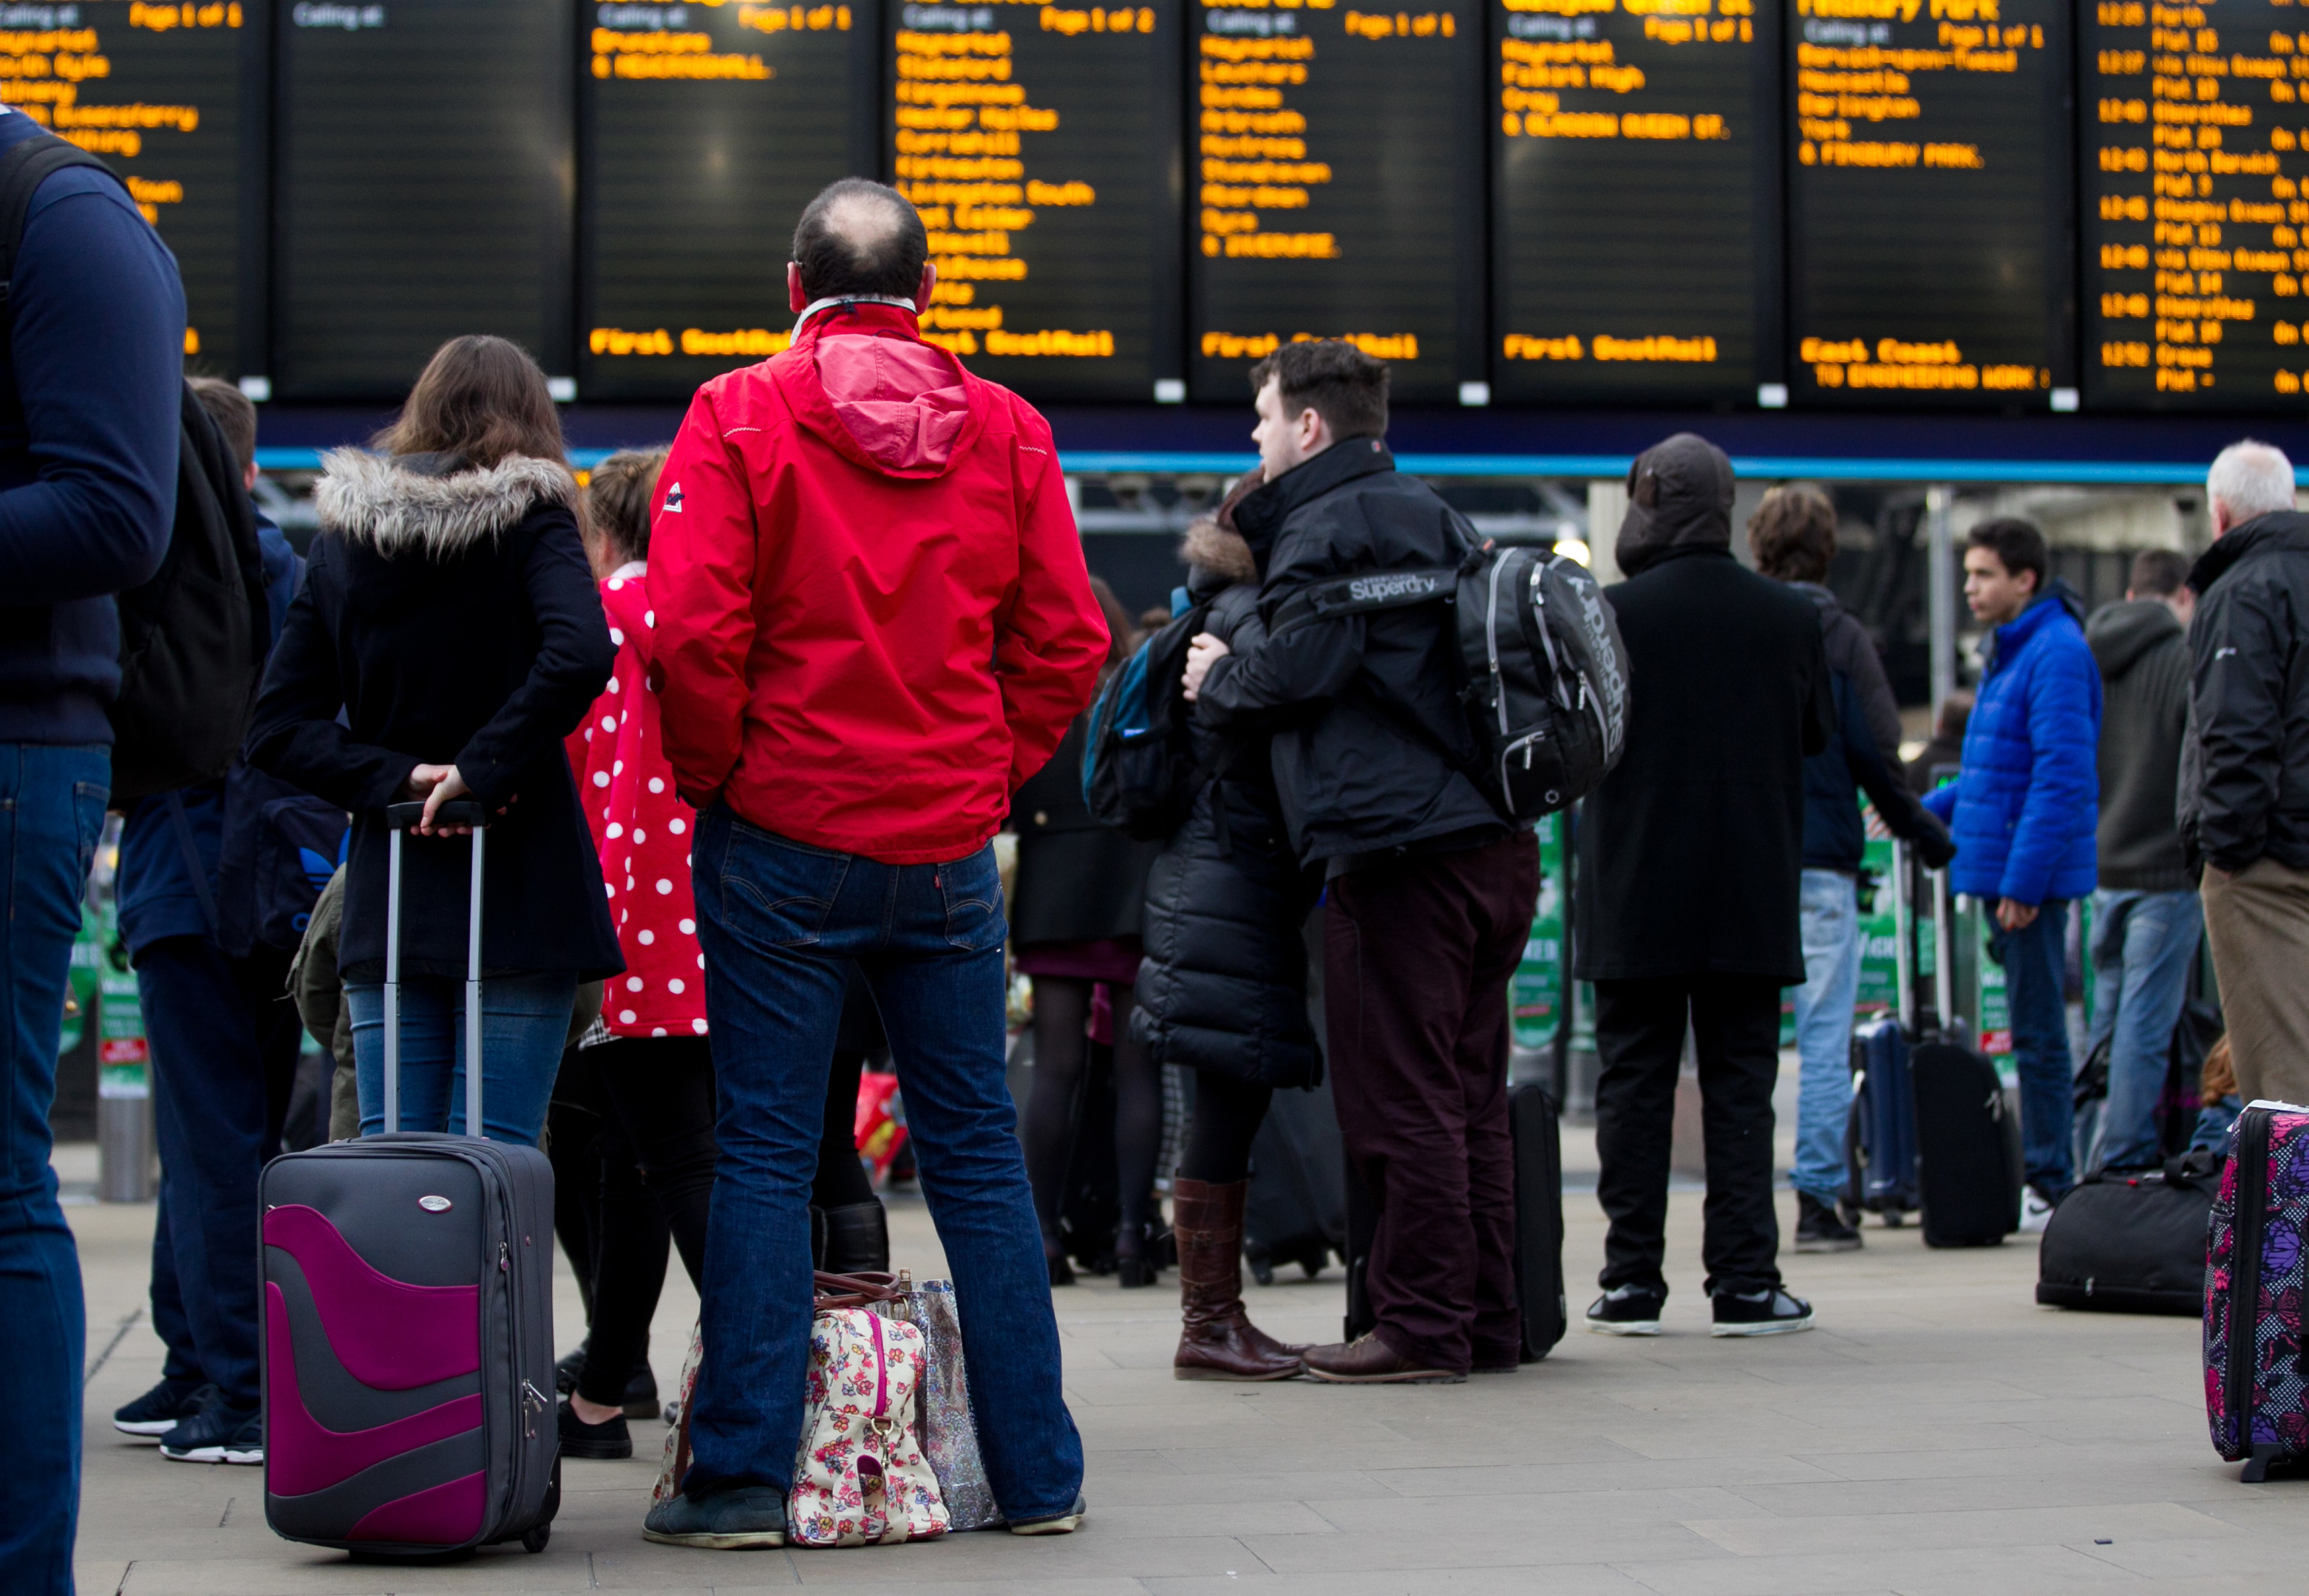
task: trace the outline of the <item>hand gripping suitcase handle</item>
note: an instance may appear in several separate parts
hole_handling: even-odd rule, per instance
[[[435,816],[437,824],[471,826],[467,975],[465,985],[466,1134],[482,1135],[482,978],[483,889],[488,814],[480,803],[463,799],[441,805]],[[422,803],[388,805],[388,893],[384,1009],[383,1130],[389,1134],[398,1131],[400,1041],[401,890],[405,833],[423,817]]]

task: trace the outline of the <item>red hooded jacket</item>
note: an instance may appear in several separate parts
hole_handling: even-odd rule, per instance
[[[718,797],[748,824],[803,842],[895,864],[948,862],[980,849],[1001,824],[1011,792],[1044,763],[1090,696],[1108,648],[1047,424],[1031,406],[920,339],[912,313],[889,306],[842,304],[810,317],[787,352],[706,383],[696,393],[661,476],[647,572],[664,740],[681,792],[702,808]]]

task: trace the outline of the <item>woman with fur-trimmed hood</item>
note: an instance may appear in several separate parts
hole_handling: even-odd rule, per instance
[[[562,746],[610,677],[615,652],[579,535],[579,497],[543,373],[522,349],[497,337],[466,336],[438,350],[375,453],[342,448],[329,454],[315,497],[323,529],[313,546],[306,584],[290,608],[255,710],[247,752],[253,764],[350,811],[353,820],[340,959],[352,1027],[364,1135],[381,1131],[388,804],[423,801],[424,817],[402,847],[400,1127],[536,1143],[579,984],[623,970],[600,870]],[[461,1037],[471,855],[439,807],[459,798],[477,801],[489,815],[484,879],[484,1128],[465,1126]]]
[[[1286,836],[1265,735],[1223,737],[1195,718],[1198,759],[1219,769],[1152,867],[1146,887],[1144,947],[1131,1027],[1158,1060],[1197,1069],[1196,1104],[1173,1191],[1184,1325],[1174,1363],[1178,1378],[1271,1380],[1300,1373],[1299,1348],[1280,1344],[1249,1323],[1241,1299],[1240,1270],[1250,1147],[1276,1088],[1310,1086],[1320,1075],[1320,1060],[1308,1011],[1303,925],[1315,896]],[[1232,505],[1259,480],[1255,473],[1233,490],[1215,517],[1195,522],[1185,537],[1189,602],[1209,605],[1201,627],[1242,655],[1266,639],[1257,604],[1259,582],[1250,547],[1232,524]]]

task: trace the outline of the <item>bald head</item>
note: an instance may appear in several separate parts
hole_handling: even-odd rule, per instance
[[[911,298],[919,288],[929,250],[925,230],[913,206],[892,188],[860,178],[845,178],[827,186],[807,207],[798,223],[792,244],[792,261],[798,268],[805,303],[826,298],[881,296]]]
[[[2296,502],[2294,469],[2286,455],[2274,446],[2250,438],[2229,446],[2218,455],[2208,474],[2208,496],[2215,536],[2266,513],[2294,509]]]

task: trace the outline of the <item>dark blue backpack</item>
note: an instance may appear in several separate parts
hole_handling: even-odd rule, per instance
[[[1081,779],[1085,805],[1095,820],[1143,841],[1166,839],[1184,822],[1198,792],[1215,771],[1204,768],[1196,757],[1190,728],[1191,708],[1184,700],[1181,683],[1189,643],[1204,630],[1209,606],[1206,602],[1189,608],[1154,633],[1110,675],[1093,703],[1085,741]]]

